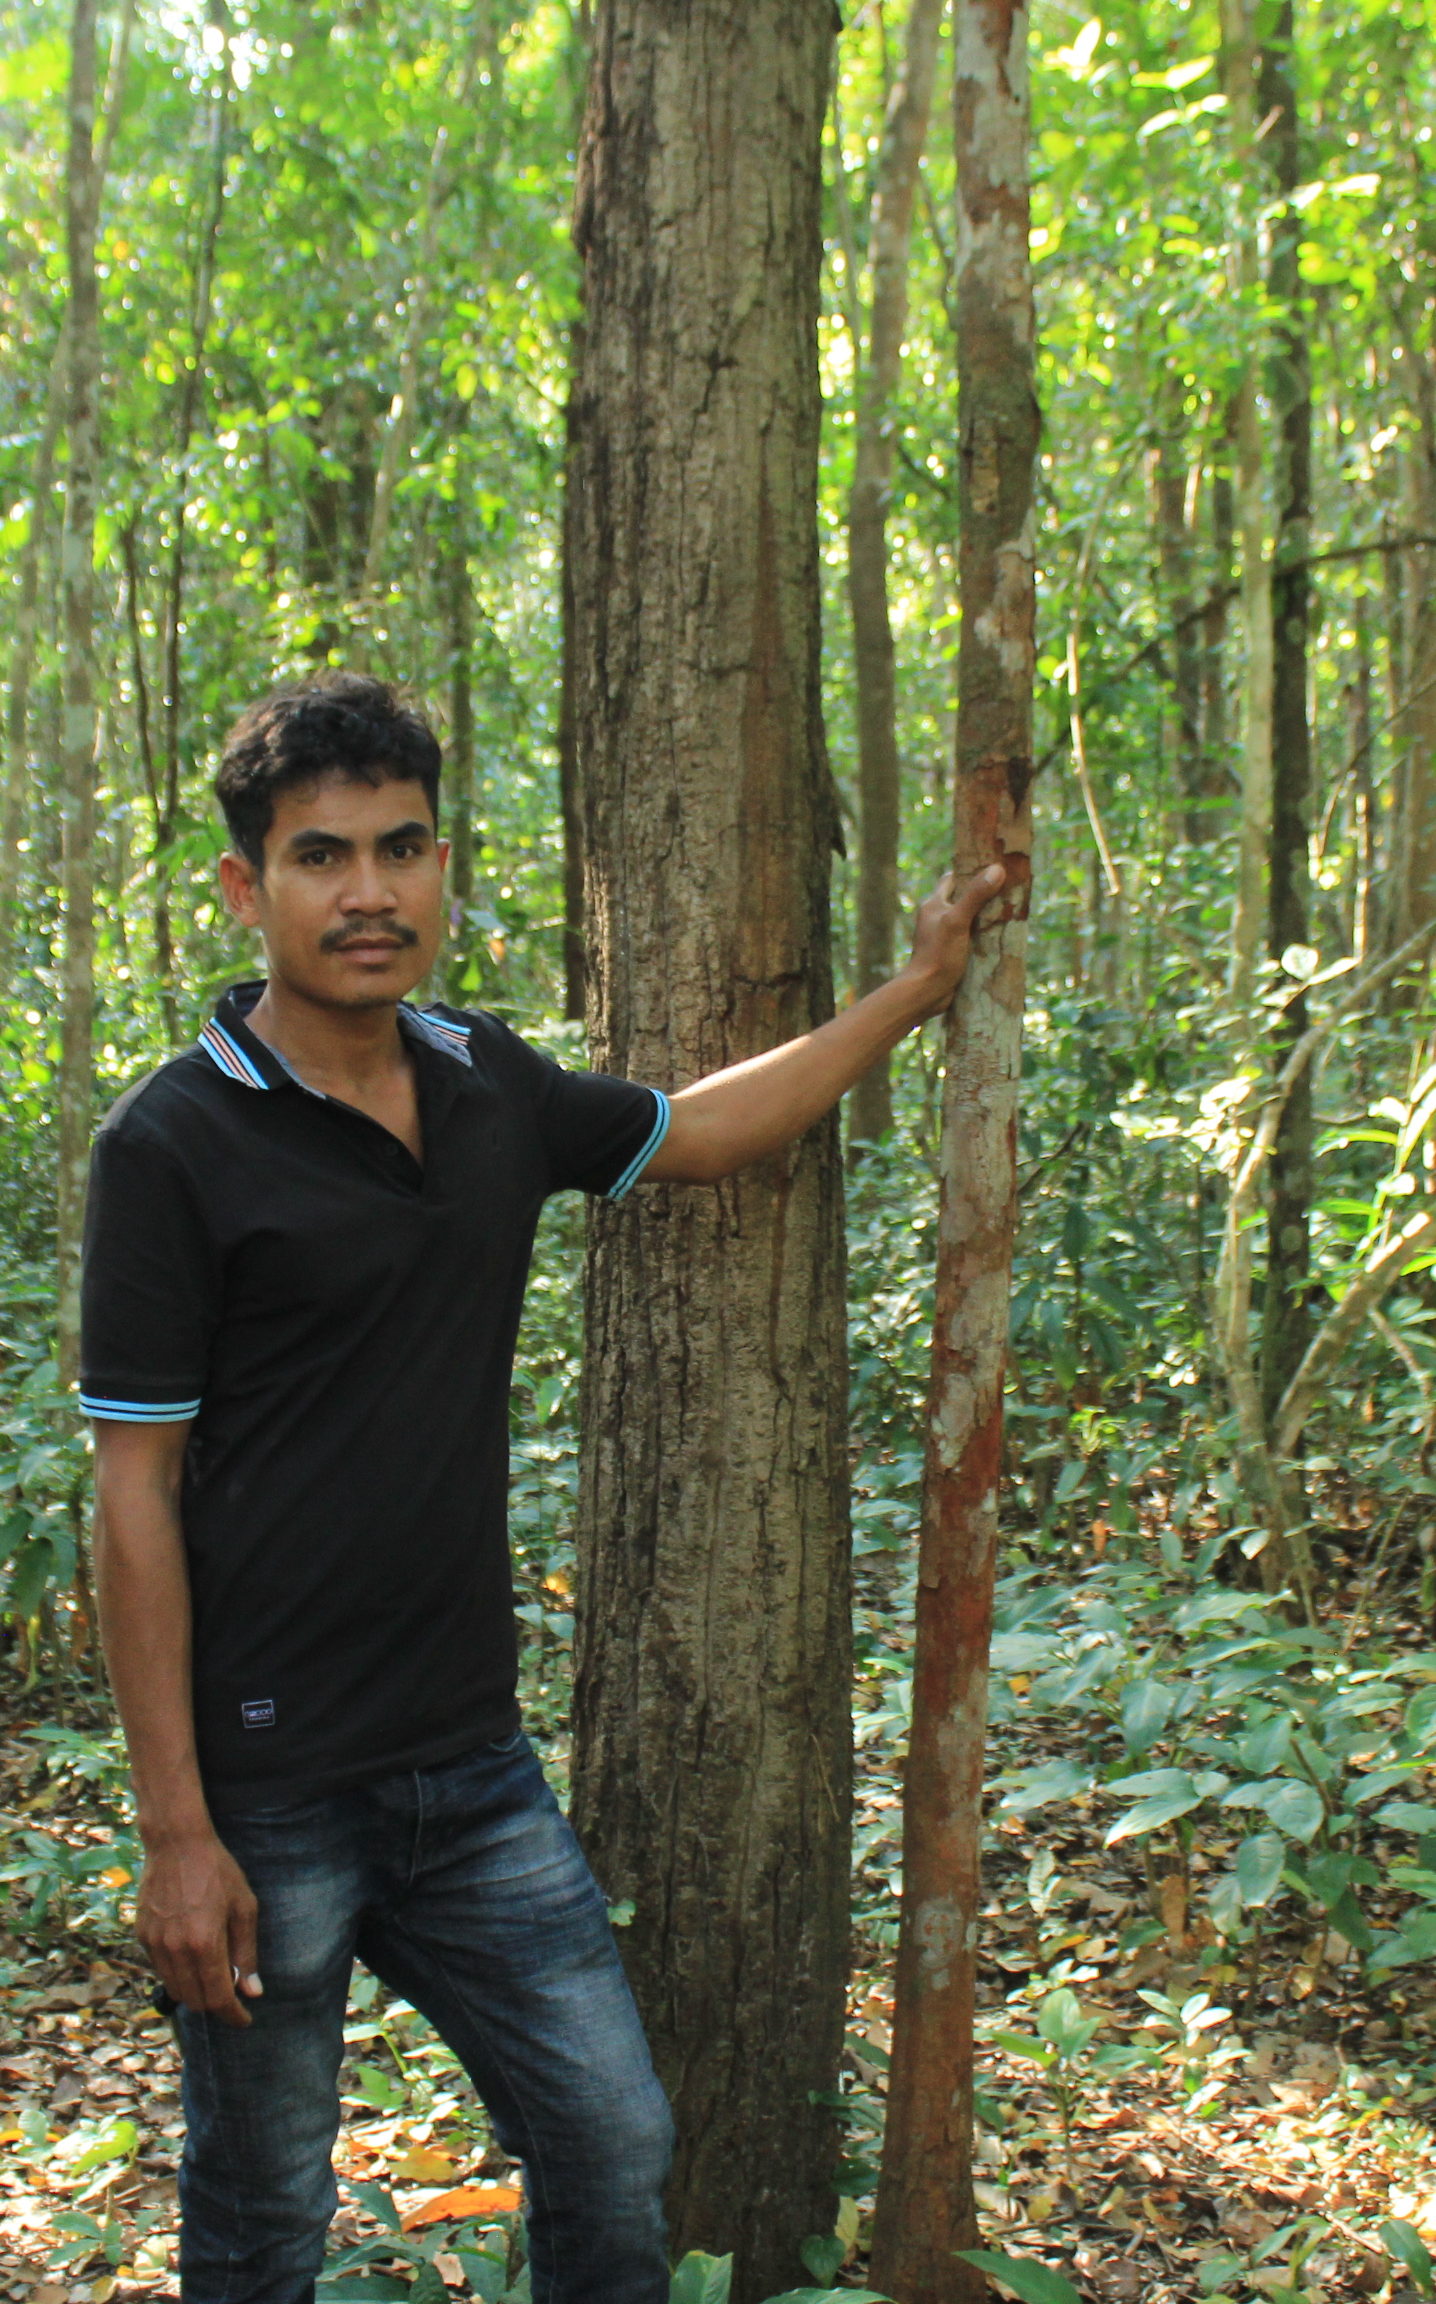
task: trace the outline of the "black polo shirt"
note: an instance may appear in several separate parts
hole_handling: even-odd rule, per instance
[[[202,1776],[216,1802],[307,1793],[446,1758],[516,1726],[516,1645],[506,1527],[508,1403],[513,1352],[538,1212],[547,1193],[569,1186],[619,1199],[662,1143],[669,1109],[659,1092],[611,1077],[563,1070],[491,1015],[399,1009],[417,1075],[424,1161],[357,1109],[309,1089],[243,1021],[263,987],[229,993],[196,1045],[120,1097],[98,1134],[92,1163],[84,1262],[81,1399],[93,1419],[189,1423],[181,1509],[193,1598],[194,1702]]]

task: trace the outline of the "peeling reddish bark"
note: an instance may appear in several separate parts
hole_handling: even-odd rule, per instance
[[[966,2304],[987,2294],[985,2281],[954,2256],[976,2240],[971,2183],[972,2057],[983,1762],[1011,1257],[1016,1213],[1016,1126],[1030,872],[1034,591],[1033,471],[1038,437],[1028,226],[1027,11],[1012,0],[958,0],[956,118],[959,183],[960,649],[953,854],[960,875],[1000,856],[1008,864],[1008,889],[984,914],[948,1031],[936,1306],[924,1487],[911,1742],[904,1793],[904,1891],[886,2140],[871,2269],[873,2283],[910,2304]]]

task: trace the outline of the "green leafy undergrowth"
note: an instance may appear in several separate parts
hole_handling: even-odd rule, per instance
[[[1429,1957],[1436,1948],[1436,1807],[1425,1795],[1436,1758],[1436,1653],[1346,1640],[1337,1630],[1292,1625],[1274,1600],[1215,1580],[1224,1537],[1203,1544],[1187,1568],[1173,1540],[1162,1579],[1137,1562],[1100,1563],[1064,1589],[1031,1568],[1003,1580],[993,1646],[993,1722],[1026,1725],[1026,1739],[1060,1747],[1060,1757],[1044,1756],[1007,1768],[999,1779],[998,1821],[1080,1800],[1114,1810],[1104,1840],[1171,1843],[1185,1869],[1195,1851],[1235,1850],[1209,1873],[1203,1897],[1216,1935],[1230,1944],[1248,1943],[1270,1908],[1286,1902],[1313,1913],[1328,1937],[1362,1953],[1373,1976]],[[1394,1889],[1403,1898],[1394,1926],[1382,1925]]]

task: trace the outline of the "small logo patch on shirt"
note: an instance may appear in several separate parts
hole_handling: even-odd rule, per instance
[[[276,1721],[275,1705],[272,1699],[242,1701],[241,1708],[243,1725],[247,1729],[272,1727]]]

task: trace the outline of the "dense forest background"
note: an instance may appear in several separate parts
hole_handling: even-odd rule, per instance
[[[1100,16],[1038,0],[1031,23],[1039,464],[1036,832],[994,1703],[990,2090],[979,2205],[1017,2256],[1057,2260],[1099,2296],[1432,2293],[1433,2161],[1417,2115],[1436,2090],[1436,1063],[1426,937],[1436,928],[1436,26],[1425,1],[1259,10],[1125,0]],[[97,1116],[256,959],[217,901],[219,830],[207,793],[218,747],[238,709],[270,685],[331,663],[405,681],[441,722],[447,750],[452,938],[432,990],[585,1059],[564,613],[566,416],[584,318],[570,232],[591,26],[587,7],[496,0],[225,0],[114,8],[102,19],[97,204],[93,825],[68,782],[66,96],[71,12],[54,0],[0,6],[0,659],[7,670],[0,931],[0,1600],[17,1796],[73,1821],[18,1823],[3,1846],[13,1950],[6,1985],[20,2031],[46,2015],[35,1947],[111,1961],[128,1878],[123,1791],[97,1679],[85,1562],[86,1446],[56,1357],[56,1195],[62,1113]],[[911,178],[911,249],[880,248],[895,95],[922,8],[868,0],[842,23],[823,140],[822,702],[844,850],[833,858],[834,966],[845,999],[950,857],[958,572],[952,23],[929,8],[937,97]],[[844,2200],[868,2202],[876,2160],[900,1885],[896,1789],[909,1704],[917,1490],[934,1281],[941,1043],[929,1030],[848,1130],[859,1983],[840,2106]],[[531,1711],[562,1774],[567,1738],[583,1215],[547,1218],[514,1396],[515,1508]],[[160,2281],[167,2230],[152,2147],[89,2098],[79,2127],[22,2108],[8,2134],[27,2264],[47,2263],[71,2203],[70,2271],[95,2297],[121,2263]],[[874,548],[855,469],[868,423],[889,466],[879,564],[895,652],[896,875],[870,868],[883,794],[862,764],[853,611]],[[355,2083],[353,2170],[442,2142],[462,2122],[416,2032]],[[1337,2106],[1366,2141],[1252,2191],[1258,2111],[1307,2086],[1291,2118]],[[807,2270],[826,2281],[856,2262],[865,2227],[845,2206]],[[1075,2003],[1134,2011],[1105,2067]],[[93,927],[93,1029],[75,1029],[75,957]],[[1158,2171],[1122,2175],[1105,2091]],[[907,316],[885,337],[884,279],[905,271]],[[1297,2038],[1329,2059],[1270,2077]]]

